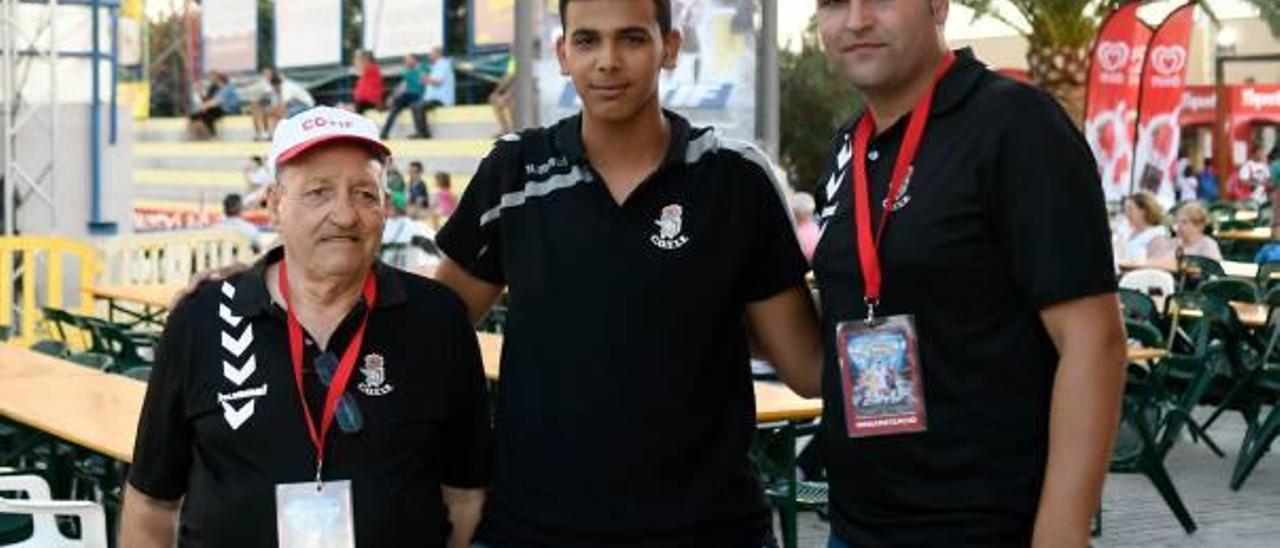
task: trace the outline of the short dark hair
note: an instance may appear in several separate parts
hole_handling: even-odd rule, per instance
[[[235,193],[225,195],[223,202],[223,208],[224,216],[228,218],[237,217],[240,215],[243,209],[243,202],[241,196]]]
[[[424,171],[424,166],[422,162],[415,160],[409,163],[409,167],[418,169],[420,171]]]
[[[670,0],[653,0],[658,24],[663,35],[668,34],[672,29],[672,13]],[[567,16],[567,6],[572,0],[559,0],[559,10],[562,28],[567,28],[566,18]]]

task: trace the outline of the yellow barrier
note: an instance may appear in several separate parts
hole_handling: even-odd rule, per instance
[[[63,308],[63,289],[65,259],[69,256],[78,263],[78,284],[79,304],[74,310],[81,314],[93,313],[94,301],[89,288],[100,268],[97,252],[90,246],[72,239],[53,236],[23,236],[19,237],[0,237],[0,325],[11,330],[10,341],[26,346],[36,340],[37,322],[44,317],[40,307]],[[42,302],[37,297],[37,286],[43,286],[45,297]],[[20,302],[14,307],[14,291],[21,291]],[[18,312],[18,329],[13,332],[15,308]]]
[[[100,283],[111,285],[165,284],[186,283],[194,273],[240,262],[251,262],[254,256],[249,239],[242,233],[227,228],[116,236],[100,245],[104,267]]]

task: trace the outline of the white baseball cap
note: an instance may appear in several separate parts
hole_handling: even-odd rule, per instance
[[[319,145],[339,140],[352,141],[364,145],[381,157],[389,157],[392,151],[379,139],[379,129],[374,122],[358,114],[346,110],[325,106],[318,106],[297,114],[280,122],[274,132],[269,154],[267,167],[274,176],[279,166],[308,150]]]

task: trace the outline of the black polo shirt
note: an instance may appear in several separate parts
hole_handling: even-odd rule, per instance
[[[286,312],[271,301],[265,281],[266,265],[279,261],[284,253],[277,248],[250,270],[222,282],[205,283],[175,307],[169,316],[145,399],[129,481],[139,492],[168,501],[183,496],[178,546],[276,546],[275,484],[314,480],[316,455],[298,398],[288,347]],[[347,389],[363,416],[363,427],[358,433],[343,433],[335,420],[326,440],[324,480],[351,480],[357,544],[362,547],[443,546],[450,529],[439,486],[482,487],[488,484],[491,442],[485,383],[477,342],[460,298],[438,283],[380,264],[375,266],[378,293],[355,369]],[[307,334],[304,382],[308,402],[317,421],[323,408],[325,390],[312,365],[321,351]],[[363,301],[346,316],[329,341],[329,349],[340,357],[365,312]]]
[[[1048,94],[990,72],[965,49],[939,86],[907,189],[892,201],[895,208],[879,247],[884,276],[880,314],[915,314],[929,427],[926,433],[855,439],[847,438],[834,344],[837,322],[864,317],[863,280],[855,245],[849,171],[853,160],[865,162],[871,187],[872,219],[879,220],[907,117],[869,142],[867,158],[851,158],[850,120],[834,141],[829,168],[816,187],[823,230],[813,264],[821,292],[826,360],[824,380],[825,419],[835,535],[856,547],[963,546],[1028,546],[1045,471],[1051,396],[1058,355],[1038,315],[1042,308],[1063,301],[1116,289],[1106,214],[1096,168],[1084,139]]]
[[[481,537],[497,544],[568,547],[756,545],[770,533],[770,517],[747,453],[754,431],[754,399],[744,327],[744,306],[802,283],[806,266],[768,160],[752,146],[720,137],[710,128],[695,128],[669,111],[670,147],[661,166],[619,206],[584,156],[579,116],[501,139],[481,164],[456,211],[436,240],[447,255],[477,277],[509,288],[509,303],[495,420],[495,468]]]

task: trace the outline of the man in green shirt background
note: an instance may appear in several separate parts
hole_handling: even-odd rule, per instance
[[[413,106],[422,100],[425,89],[424,74],[419,67],[417,58],[411,54],[405,56],[401,91],[392,99],[389,112],[381,132],[381,139],[388,139],[400,112]],[[416,134],[420,135],[426,132],[425,127],[419,125],[418,118],[414,117]]]

